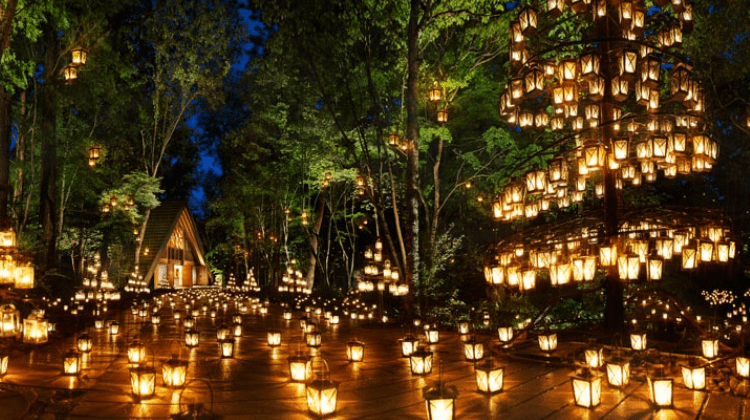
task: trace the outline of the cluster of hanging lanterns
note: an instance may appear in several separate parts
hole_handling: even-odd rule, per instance
[[[693,76],[690,65],[677,59],[671,50],[680,45],[683,32],[688,33],[692,27],[692,6],[682,1],[659,1],[659,7],[671,6],[671,12],[647,14],[642,0],[609,3],[602,1],[557,0],[548,2],[547,18],[554,20],[569,6],[576,15],[591,17],[592,33],[585,33],[583,40],[553,49],[546,45],[537,31],[542,14],[532,7],[524,8],[510,26],[510,57],[513,76],[500,97],[500,112],[510,123],[521,127],[573,132],[576,140],[572,154],[562,154],[548,161],[546,166],[530,170],[520,179],[508,183],[492,205],[495,218],[510,221],[521,217],[532,218],[556,205],[561,209],[582,201],[589,183],[599,197],[603,194],[601,171],[608,170],[617,173],[616,187],[621,189],[626,181],[635,186],[655,181],[659,170],[667,177],[711,170],[718,156],[718,144],[707,135],[703,119],[704,103],[702,88]],[[609,40],[601,43],[603,31]],[[537,48],[547,51],[538,53]]]
[[[77,47],[71,50],[71,62],[63,68],[62,73],[63,78],[66,83],[71,83],[78,78],[78,71],[79,67],[84,66],[86,63],[88,51],[81,47]]]

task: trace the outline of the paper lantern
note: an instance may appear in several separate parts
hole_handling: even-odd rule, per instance
[[[701,344],[703,357],[710,359],[717,357],[719,352],[719,344],[718,339],[710,337],[701,340]]]
[[[155,389],[156,373],[153,368],[143,366],[139,366],[130,370],[131,390],[136,400],[140,400],[148,398],[154,395]]]
[[[620,387],[627,385],[629,383],[630,369],[630,362],[622,358],[616,357],[606,363],[606,369],[608,382],[611,386]]]
[[[571,384],[573,391],[575,405],[587,408],[592,408],[598,406],[601,402],[601,375],[585,368],[581,373],[575,376],[571,377]]]
[[[487,394],[494,394],[503,390],[504,376],[504,367],[500,366],[494,366],[491,360],[488,363],[476,366],[475,371],[476,382],[478,391]]]
[[[79,374],[81,366],[81,354],[74,350],[70,350],[63,355],[63,374],[69,376],[74,376]]]
[[[444,385],[446,384],[439,380],[434,387],[426,388],[423,391],[423,396],[426,402],[426,407],[429,420],[452,420],[455,416],[455,400],[458,395],[456,387]]]
[[[428,344],[437,344],[439,341],[439,332],[436,328],[432,328],[425,331],[426,340]]]
[[[164,386],[172,388],[178,388],[184,386],[186,381],[188,362],[178,358],[175,354],[168,360],[162,364],[162,377]]]
[[[77,47],[71,50],[71,65],[78,66],[85,65],[87,60],[87,51],[81,47]]]
[[[32,289],[34,286],[34,268],[30,266],[16,266],[15,271],[15,289]]]
[[[419,339],[410,335],[400,339],[401,345],[401,357],[409,357],[412,353],[416,351],[418,347]]]
[[[647,347],[647,336],[645,332],[631,332],[630,337],[631,349],[638,351],[644,351]]]
[[[424,349],[425,348],[420,348],[415,351],[409,356],[410,360],[410,367],[412,374],[419,375],[423,375],[431,373],[432,369],[433,353]]]
[[[557,349],[557,337],[556,333],[544,333],[539,335],[538,336],[538,344],[541,351],[547,352],[551,352]]]
[[[362,362],[364,355],[364,350],[365,346],[363,342],[356,340],[351,340],[346,343],[347,353],[347,360],[350,362]]]

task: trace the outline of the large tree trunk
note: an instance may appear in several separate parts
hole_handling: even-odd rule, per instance
[[[317,258],[319,249],[319,235],[322,224],[326,201],[326,196],[328,191],[328,187],[324,187],[320,192],[316,209],[316,219],[309,236],[310,252],[306,277],[307,289],[311,291],[315,280],[315,274],[317,263]]]
[[[419,146],[418,97],[417,90],[419,55],[418,47],[419,29],[418,20],[420,9],[420,0],[410,0],[410,12],[407,35],[407,81],[406,96],[407,118],[406,136],[410,144],[407,153],[406,181],[407,185],[406,193],[407,199],[407,240],[408,260],[409,266],[405,271],[409,288],[408,310],[414,311],[415,295],[421,300],[420,263],[420,248],[419,244],[420,224],[419,193],[421,195],[418,170]],[[419,312],[421,305],[417,302],[416,312]]]

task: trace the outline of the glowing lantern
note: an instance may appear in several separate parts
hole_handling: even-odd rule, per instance
[[[599,249],[600,253],[600,262],[601,266],[606,267],[610,267],[615,265],[617,261],[617,245],[613,243],[602,245]]]
[[[152,325],[158,325],[160,322],[161,318],[159,313],[155,313],[151,315],[151,321]]]
[[[439,380],[433,388],[424,388],[423,395],[426,401],[426,406],[429,420],[452,420],[455,415],[455,400],[458,394],[456,387],[444,385],[446,384]]]
[[[346,343],[347,351],[347,360],[350,362],[362,362],[364,355],[364,350],[365,346],[363,342],[356,340],[351,340]]]
[[[76,339],[77,347],[78,351],[82,353],[89,353],[92,349],[92,338],[87,334],[82,334]]]
[[[582,372],[575,376],[571,377],[571,383],[573,391],[575,404],[582,407],[591,408],[598,406],[601,402],[601,375],[593,372],[587,368],[584,368]]]
[[[584,350],[584,352],[587,367],[598,368],[603,365],[603,347],[599,346],[592,346]]]
[[[71,50],[71,64],[75,66],[85,65],[87,60],[87,51],[81,47],[77,47]]]
[[[234,344],[236,340],[229,338],[219,341],[221,356],[221,358],[233,358]]]
[[[117,335],[119,332],[119,323],[115,321],[114,321],[110,323],[109,327],[109,331],[110,335]]]
[[[166,387],[178,388],[184,386],[186,381],[188,362],[184,360],[179,359],[177,355],[173,355],[172,358],[166,361],[162,365],[162,376],[163,382]]]
[[[651,281],[657,281],[662,279],[663,263],[663,258],[657,257],[649,257],[647,261],[647,269],[648,279]]]
[[[184,324],[185,328],[189,330],[195,327],[195,318],[192,316],[189,315],[185,317]]]
[[[337,401],[338,383],[327,378],[327,367],[324,371],[314,379],[306,383],[305,390],[307,401],[308,410],[314,414],[321,417],[332,414],[336,411]]]
[[[428,344],[437,344],[439,341],[439,332],[436,328],[432,328],[425,331],[426,340]]]
[[[502,327],[498,327],[498,333],[499,339],[502,343],[506,343],[510,342],[513,338],[514,333],[513,330],[512,326],[500,326]]]
[[[705,358],[711,359],[717,357],[719,352],[719,343],[717,338],[708,337],[701,340],[702,353]]]
[[[231,332],[228,326],[224,324],[222,324],[217,330],[216,337],[217,335],[217,341],[225,340],[225,339],[229,338]]]
[[[690,363],[687,365],[682,365],[681,368],[683,382],[686,388],[690,390],[702,390],[706,388],[706,370],[705,366],[697,366],[694,360],[691,359]]]
[[[9,356],[7,353],[3,352],[1,353],[0,354],[0,377],[4,376],[7,372],[8,364],[9,360]]]
[[[63,359],[63,374],[73,376],[78,375],[80,371],[81,362],[81,358],[80,353],[74,350],[70,350],[64,354]]]
[[[16,248],[16,234],[13,228],[7,228],[0,231],[0,249],[11,250]]]
[[[320,332],[318,331],[310,331],[312,332],[307,332],[305,333],[305,337],[306,345],[309,347],[316,348],[321,346],[322,340],[322,336]]]
[[[465,359],[468,361],[474,362],[482,359],[484,355],[484,343],[480,341],[477,341],[475,337],[472,338],[464,342],[464,351]]]
[[[419,339],[413,336],[409,335],[400,340],[401,344],[401,353],[402,357],[410,357],[413,352],[417,350]]]
[[[10,255],[4,255],[0,260],[0,284],[15,284],[15,277],[14,279],[16,263]]]
[[[557,337],[556,333],[545,333],[538,336],[538,344],[541,351],[547,352],[551,352],[557,349]]]
[[[459,334],[464,335],[468,334],[469,332],[469,325],[470,325],[468,320],[462,320],[458,322],[458,328]]]
[[[750,378],[750,359],[744,356],[739,356],[735,358],[735,367],[737,375],[742,378]]]
[[[199,343],[199,339],[200,333],[196,330],[190,329],[185,331],[185,343],[187,347],[197,347]]]
[[[620,357],[616,357],[606,363],[607,378],[610,385],[616,387],[621,387],[626,385],[629,383],[630,367],[630,362]]]
[[[34,268],[30,266],[16,266],[15,271],[15,289],[30,289],[34,287]]]
[[[140,366],[130,370],[131,390],[136,399],[139,400],[151,397],[155,391],[156,371],[152,368]]]
[[[672,406],[673,386],[673,379],[671,378],[665,377],[662,365],[654,365],[655,370],[653,374],[647,376],[647,382],[649,389],[650,398],[654,404],[660,407]]]
[[[9,337],[13,337],[17,335],[21,332],[21,327],[20,312],[11,304],[5,304],[0,307],[0,337],[4,338]]]
[[[280,345],[281,343],[281,332],[277,330],[271,330],[267,332],[267,343],[269,347],[276,347]]]
[[[443,108],[437,111],[437,122],[441,124],[447,123],[448,119],[448,110],[445,108]]]
[[[442,91],[440,87],[439,87],[436,82],[428,91],[429,95],[429,100],[434,103],[439,103],[442,99]]]
[[[29,317],[23,320],[23,342],[25,343],[40,344],[48,342],[48,322],[35,314],[33,312]]]
[[[645,332],[630,332],[630,338],[631,348],[636,351],[644,351],[647,347],[647,336]]]
[[[297,382],[304,382],[307,380],[309,369],[308,370],[309,362],[309,358],[299,353],[295,355],[288,358],[288,362],[290,373],[290,377],[292,381]]]
[[[491,360],[487,363],[476,367],[475,372],[476,380],[478,391],[487,394],[494,394],[503,390],[504,371],[504,367],[500,366],[494,366]]]
[[[286,309],[283,313],[283,318],[285,321],[289,321],[292,319],[292,315],[293,315],[291,311],[287,310]]]
[[[143,344],[138,341],[133,341],[128,347],[127,351],[129,363],[134,364],[138,364],[145,361],[146,355],[146,348]]]
[[[432,369],[433,353],[424,349],[425,348],[420,348],[410,354],[410,367],[412,374],[418,375],[422,375],[431,373]]]

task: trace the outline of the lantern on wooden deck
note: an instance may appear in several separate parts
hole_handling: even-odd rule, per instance
[[[438,381],[434,387],[425,388],[423,391],[423,396],[426,402],[426,407],[429,420],[452,420],[455,416],[455,400],[458,395],[457,389],[453,386],[447,386],[443,381]]]
[[[476,366],[475,371],[476,382],[478,391],[487,394],[494,394],[503,390],[504,370],[504,366],[494,366],[494,365],[491,359],[487,363]]]
[[[500,326],[502,327],[498,327],[498,334],[500,342],[505,343],[506,343],[510,342],[513,338],[514,333],[513,330],[512,326]]]
[[[217,330],[216,334],[217,340],[217,341],[221,341],[229,338],[231,332],[228,326],[224,324],[222,324]]]
[[[419,339],[413,336],[409,335],[399,340],[401,343],[401,357],[410,357],[411,354],[416,351],[418,347]]]
[[[750,378],[750,358],[743,356],[739,356],[735,358],[735,368],[737,376],[744,378]]]
[[[162,364],[162,378],[165,387],[178,388],[184,386],[186,381],[188,362],[179,358],[178,355],[174,355]]]
[[[298,382],[304,382],[308,379],[309,365],[309,357],[306,356],[300,353],[295,354],[297,355],[289,356],[288,361],[290,376],[291,381]]]
[[[89,353],[92,349],[92,337],[87,334],[81,334],[76,341],[78,351],[82,353]]]
[[[587,408],[592,408],[598,406],[601,402],[601,375],[585,367],[580,373],[570,378],[573,391],[574,399],[576,405]]]
[[[305,332],[305,339],[307,347],[315,348],[320,347],[322,343],[322,334],[318,331]]]
[[[557,349],[557,337],[556,333],[543,333],[538,336],[538,344],[541,351],[547,352],[551,352]]]
[[[174,310],[173,315],[175,321],[178,322],[181,320],[182,316],[182,312],[178,309],[179,310]]]
[[[10,227],[0,230],[0,249],[8,250],[12,250],[16,248],[16,234],[13,228]]]
[[[0,307],[0,337],[4,338],[9,337],[13,337],[17,335],[21,332],[21,322],[20,313],[13,304],[5,304]]]
[[[320,417],[335,413],[337,404],[338,383],[329,379],[327,364],[323,361],[324,370],[314,370],[313,374],[314,378],[306,383],[305,388],[305,392],[307,399],[308,410],[312,413]]]
[[[136,400],[140,400],[148,398],[154,395],[155,389],[155,385],[156,371],[151,367],[143,366],[139,366],[130,370],[131,390]]]
[[[290,321],[292,318],[293,313],[289,310],[285,310],[283,313],[283,319],[286,321]]]
[[[233,358],[233,354],[235,341],[236,340],[229,338],[219,341],[221,358]]]
[[[359,362],[363,361],[365,345],[363,342],[356,340],[351,340],[346,343],[347,351],[347,360],[350,362]]]
[[[620,357],[616,357],[606,363],[606,369],[608,382],[610,386],[619,387],[625,386],[629,383],[630,367],[629,361]]]
[[[42,318],[33,313],[29,315],[29,317],[23,320],[23,343],[40,344],[48,342],[48,322]]]
[[[647,336],[645,332],[630,332],[630,338],[631,348],[636,351],[641,351],[646,350],[647,346]]]
[[[468,334],[469,332],[469,327],[470,325],[468,320],[460,320],[458,323],[458,330],[459,334],[464,335]]]
[[[428,344],[437,344],[439,341],[439,332],[436,328],[432,328],[425,331],[426,340]]]
[[[421,347],[409,355],[410,361],[410,367],[412,374],[419,375],[423,375],[431,373],[432,369],[433,353]]]
[[[600,368],[603,364],[603,346],[593,345],[585,349],[584,354],[587,367],[595,368]]]
[[[80,371],[81,361],[81,357],[80,353],[74,350],[70,350],[63,355],[63,375],[73,376],[78,375]]]
[[[340,316],[338,315],[332,315],[329,320],[329,323],[332,325],[338,325],[340,322]]]
[[[708,359],[712,359],[718,356],[719,350],[719,343],[717,338],[707,337],[701,340],[701,344],[703,357]]]
[[[480,341],[476,340],[476,337],[472,337],[472,338],[464,342],[464,356],[467,361],[475,362],[481,360],[484,355],[484,343]]]
[[[184,324],[185,329],[190,330],[188,329],[193,329],[195,326],[195,318],[192,316],[189,315],[185,317]]]
[[[161,317],[159,313],[158,312],[151,315],[151,321],[152,325],[159,325],[161,320]]]
[[[705,365],[699,365],[694,359],[690,359],[688,364],[680,366],[684,385],[688,390],[702,390],[706,388],[706,369]]]
[[[198,331],[193,329],[190,329],[185,331],[185,343],[187,347],[197,347],[199,343],[199,337],[200,335]]]
[[[238,314],[234,314],[232,317],[232,323],[236,325],[238,324],[242,324],[243,320],[242,315]]]
[[[119,323],[115,321],[114,321],[109,324],[109,331],[110,335],[117,335],[119,332]]]
[[[271,330],[267,332],[267,345],[270,347],[276,347],[280,345],[281,343],[281,332],[277,330]]]
[[[144,362],[146,358],[146,347],[139,341],[135,340],[127,347],[128,362],[132,364],[138,364]]]
[[[652,402],[659,407],[665,407],[672,406],[673,388],[673,379],[665,376],[663,369],[663,365],[654,365],[652,374],[647,376],[647,382],[649,390],[649,395]]]

